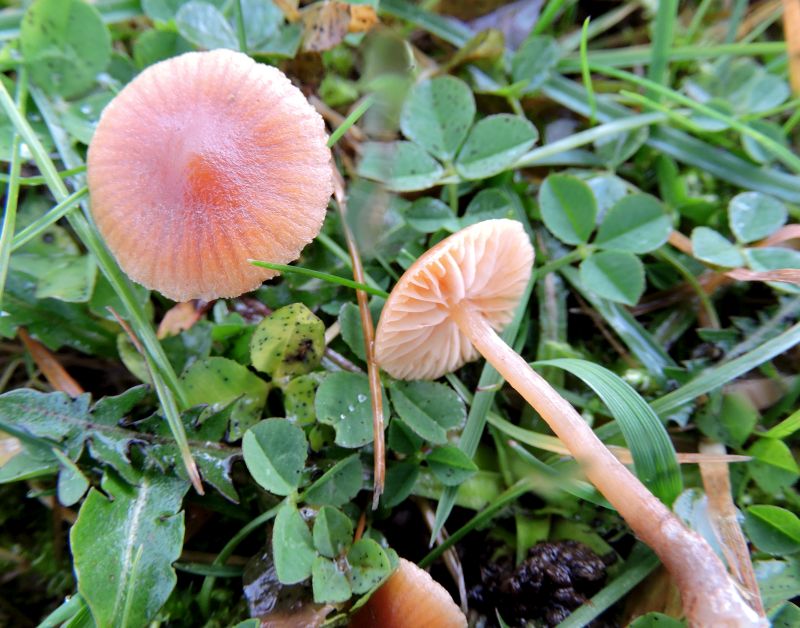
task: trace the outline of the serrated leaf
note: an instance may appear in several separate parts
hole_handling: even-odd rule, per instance
[[[539,191],[538,198],[543,221],[550,232],[563,242],[574,245],[586,243],[594,230],[597,213],[597,202],[591,189],[586,183],[571,175],[550,175],[544,181]]]
[[[782,555],[794,553],[800,550],[800,520],[795,513],[780,507],[771,505],[755,505],[747,508],[745,516],[745,528],[752,542],[761,550],[774,555]]]
[[[745,261],[739,248],[713,229],[706,227],[698,227],[693,230],[691,235],[692,251],[695,257],[710,264],[726,267],[738,267],[744,265]]]
[[[318,556],[315,560],[312,567],[312,586],[314,602],[318,604],[329,603],[340,603],[348,600],[352,594],[351,587],[346,574],[342,572],[334,561]]]
[[[389,190],[401,192],[422,190],[432,187],[440,179],[444,172],[442,166],[422,148],[413,142],[403,141],[394,142],[367,142],[362,145],[362,156],[358,166],[358,174],[363,177],[384,183]]]
[[[336,372],[328,375],[317,390],[315,405],[318,421],[333,426],[336,432],[336,444],[342,447],[353,448],[369,444],[373,439],[373,417],[370,399],[371,394],[367,377],[363,374],[346,372]],[[383,407],[388,408],[388,401],[384,392]]]
[[[538,132],[531,122],[520,116],[509,114],[495,114],[482,119],[473,126],[458,155],[455,165],[457,171],[464,179],[481,179],[491,177],[513,166],[516,161],[535,144],[538,138]]]
[[[275,380],[280,380],[309,372],[318,366],[325,348],[324,332],[325,328],[321,320],[316,316],[302,303],[294,303],[278,309],[259,323],[251,339],[251,359],[254,368],[269,375]]]
[[[421,82],[413,88],[404,102],[400,118],[400,128],[405,136],[421,146],[436,157],[447,162],[451,161],[469,132],[475,113],[475,104],[473,95],[468,85],[459,79],[446,75]]]
[[[421,437],[435,444],[444,444],[447,440],[447,431],[462,426],[466,418],[466,411],[463,401],[450,387],[439,383],[422,381],[402,382],[397,381],[391,389],[391,397],[394,409],[406,424]]]
[[[210,357],[193,363],[181,377],[181,383],[189,405],[209,404],[216,410],[233,403],[231,414],[231,440],[239,440],[246,430],[257,423],[261,416],[265,405],[269,387],[267,383],[244,366],[232,360],[221,357]]]
[[[136,486],[130,486],[110,475],[105,475],[102,487],[111,499],[93,488],[83,504],[70,534],[70,541],[79,591],[89,606],[98,625],[111,627],[149,624],[167,599],[177,580],[172,564],[180,556],[184,532],[183,513],[178,511],[189,483],[165,476],[145,474]]]
[[[33,81],[46,91],[70,98],[88,90],[95,82],[98,74],[105,70],[111,58],[111,40],[109,32],[96,8],[81,0],[39,0],[31,4],[22,21],[20,29],[20,44],[24,60],[29,69]]]
[[[273,556],[276,572],[281,583],[286,584],[293,584],[301,582],[311,576],[312,565],[317,555],[313,545],[312,533],[294,503],[286,502],[280,507],[274,523],[272,538],[272,546]]]
[[[262,421],[248,430],[244,435],[242,446],[245,463],[252,476],[265,490],[281,496],[289,495],[298,487],[307,456],[308,445],[303,430],[285,419],[274,418]]]
[[[632,253],[624,251],[602,251],[591,255],[580,264],[580,282],[589,290],[606,299],[631,306],[636,304],[644,291],[645,285],[644,268],[642,263],[637,256]]]
[[[672,230],[672,223],[660,202],[653,196],[646,194],[631,194],[622,198],[610,208],[603,220],[594,241],[597,246],[603,249],[623,250],[641,254],[655,250],[666,242]]]
[[[311,485],[306,490],[303,495],[305,501],[313,505],[321,505],[340,506],[353,499],[362,488],[363,482],[361,462],[358,454],[353,454],[336,463]]]
[[[740,242],[749,243],[767,237],[785,224],[788,214],[786,207],[780,200],[759,192],[745,192],[737,195],[731,200],[728,206],[729,223],[732,232]]]
[[[197,46],[206,49],[226,48],[238,50],[238,41],[232,27],[225,18],[221,11],[211,4],[202,0],[191,0],[179,8],[175,17],[175,22],[179,32],[183,37]]]
[[[349,579],[354,593],[359,594],[365,593],[382,583],[391,573],[392,569],[390,561],[385,551],[376,541],[368,538],[363,538],[354,543],[347,555],[347,560],[350,567]]]
[[[352,522],[348,516],[336,509],[325,505],[317,515],[313,529],[314,546],[320,554],[328,558],[336,558],[343,552],[347,551],[352,543],[354,530]]]

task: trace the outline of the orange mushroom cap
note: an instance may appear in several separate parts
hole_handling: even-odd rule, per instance
[[[332,189],[331,156],[322,119],[288,78],[274,67],[256,63],[248,55],[228,50],[187,53],[150,66],[128,84],[104,110],[88,152],[88,175],[92,213],[100,231],[123,270],[136,281],[177,301],[235,296],[255,288],[277,272],[249,265],[250,257],[285,264],[297,258],[302,248],[319,233]]]
[[[373,593],[367,602],[351,619],[349,628],[466,628],[467,620],[448,592],[424,570],[408,560],[400,558],[400,565],[385,583]]]
[[[383,309],[376,333],[375,348],[376,360],[386,372],[398,379],[435,379],[478,357],[478,352],[449,316],[449,308],[467,299],[476,308],[496,331],[500,331],[510,320],[530,277],[534,259],[534,251],[522,224],[514,220],[498,219],[477,223],[446,238],[417,259],[396,284]]]

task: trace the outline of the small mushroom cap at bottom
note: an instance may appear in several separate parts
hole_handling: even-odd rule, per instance
[[[256,62],[245,54],[223,49],[206,52],[191,52],[148,66],[105,107],[89,147],[87,165],[92,214],[100,232],[122,269],[134,280],[177,301],[235,296],[254,289],[277,272],[251,265],[249,258],[284,264],[294,260],[320,230],[333,186],[331,155],[322,118],[284,74],[276,68]]]
[[[406,559],[400,558],[400,566],[378,590],[374,592],[368,601],[351,619],[349,628],[464,628],[468,625],[466,618],[447,591],[425,571]]]
[[[477,352],[449,315],[451,307],[466,302],[483,316],[495,330],[499,331],[509,323],[531,275],[535,253],[521,222],[504,219],[498,219],[477,223],[446,238],[417,259],[396,284],[383,309],[376,333],[375,346],[376,361],[388,373],[397,379],[435,379],[479,357]]]

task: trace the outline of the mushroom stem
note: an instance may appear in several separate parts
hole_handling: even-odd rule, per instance
[[[475,347],[505,379],[538,412],[581,465],[586,476],[614,507],[640,539],[653,549],[672,576],[681,594],[684,610],[691,626],[725,626],[738,627],[767,625],[743,599],[721,561],[702,537],[685,527],[673,513],[646,488],[608,449],[573,407],[500,338],[478,310],[465,300],[451,307],[450,316]]]

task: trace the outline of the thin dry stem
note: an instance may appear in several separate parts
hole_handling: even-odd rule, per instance
[[[766,617],[764,610],[746,539],[738,523],[737,510],[732,498],[728,465],[723,462],[701,462],[699,466],[705,491],[707,496],[712,525],[720,542],[724,556],[734,576],[741,586],[748,604],[762,617]],[[724,455],[726,451],[723,444],[712,442],[705,442],[700,445],[700,452],[710,455]]]
[[[800,0],[783,0],[783,11],[784,33],[787,45],[790,79],[792,90],[795,94],[800,94]]]
[[[18,335],[43,375],[54,389],[65,393],[72,397],[77,397],[85,392],[75,379],[69,374],[50,351],[40,343],[32,338],[24,328],[20,327],[18,331]]]
[[[385,478],[385,455],[383,399],[379,368],[375,360],[374,351],[374,327],[368,301],[368,294],[360,290],[356,290],[365,348],[365,358],[370,389],[373,418],[374,476],[373,509],[377,509],[380,497],[384,490]],[[334,194],[341,217],[342,226],[352,263],[354,280],[360,283],[366,283],[361,259],[355,240],[347,222],[347,209],[344,182],[338,170],[334,167]]]

